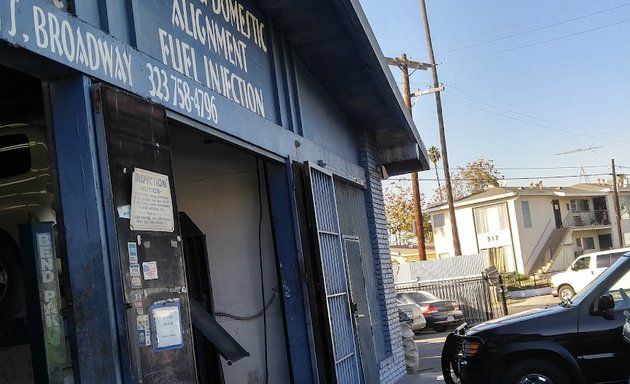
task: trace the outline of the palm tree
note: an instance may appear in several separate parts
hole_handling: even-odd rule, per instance
[[[433,163],[436,175],[437,185],[438,183],[438,189],[440,196],[440,202],[442,202],[442,191],[439,178],[437,166],[437,162],[441,159],[441,154],[439,150],[439,149],[434,146],[431,146],[428,150],[428,154],[429,160]]]

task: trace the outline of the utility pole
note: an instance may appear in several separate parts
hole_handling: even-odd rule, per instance
[[[445,177],[445,183],[452,233],[455,256],[462,255],[454,207],[454,202],[452,190],[450,173],[448,161],[446,140],[444,127],[441,97],[440,91],[435,93],[436,101],[436,107],[438,118],[438,122],[443,166]],[[426,7],[425,0],[420,0],[429,58],[429,63],[432,67],[433,87],[440,87],[435,61],[430,32]]]
[[[422,212],[420,196],[420,190],[417,172],[413,172],[411,175],[412,183],[412,193],[413,197],[416,234],[418,242],[418,250],[419,260],[423,261],[426,260],[426,251],[424,237],[424,229],[422,223]],[[387,58],[388,64],[399,66],[403,74],[403,98],[410,115],[412,114],[411,96],[409,81],[409,67],[411,66],[416,69],[420,69],[425,70],[429,67],[426,63],[422,63],[408,60],[407,56],[403,53],[399,58]]]
[[[618,189],[616,173],[615,160],[613,159],[611,160],[612,166],[613,186],[614,196],[614,204],[617,234],[619,241],[619,246],[622,247],[624,246],[624,241],[622,233],[621,222],[621,217],[619,201]]]

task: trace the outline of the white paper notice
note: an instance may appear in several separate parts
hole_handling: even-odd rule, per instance
[[[133,171],[132,180],[132,196],[131,201],[130,224],[132,230],[139,231],[149,231],[174,232],[174,224],[173,207],[168,176],[137,168]]]
[[[172,347],[181,346],[183,342],[179,309],[179,306],[166,306],[159,308],[154,308],[152,311],[155,327],[155,331],[156,343],[155,348],[160,349]]]
[[[156,261],[152,261],[150,262],[143,262],[142,265],[143,273],[145,281],[146,280],[153,280],[158,279],[158,272],[157,265]]]

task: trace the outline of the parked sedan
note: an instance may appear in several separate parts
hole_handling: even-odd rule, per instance
[[[397,298],[404,303],[414,303],[419,305],[427,322],[427,327],[433,329],[438,332],[442,332],[450,328],[453,328],[459,325],[464,321],[464,317],[463,313],[460,309],[459,304],[449,300],[440,299],[431,293],[426,291],[406,291],[397,293]]]
[[[423,315],[421,307],[415,303],[404,303],[398,299],[397,301],[398,309],[402,311],[407,317],[411,322],[411,328],[414,333],[416,333],[425,328],[427,324],[425,317]]]

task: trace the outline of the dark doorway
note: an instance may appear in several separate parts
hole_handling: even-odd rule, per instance
[[[596,225],[609,225],[610,223],[607,207],[606,201],[606,197],[599,197],[593,198],[593,205],[595,220]],[[604,249],[606,248],[601,248]]]
[[[602,235],[598,235],[599,246],[600,250],[603,250],[612,249],[613,247],[612,237],[611,234],[604,234]]]
[[[61,308],[60,277],[64,274],[56,270],[61,263],[62,253],[58,249],[56,220],[61,218],[59,212],[55,212],[55,181],[45,118],[42,85],[41,79],[0,65],[0,83],[3,87],[0,96],[0,383],[23,383],[64,382],[63,368],[71,366],[65,355],[66,346],[63,314],[68,312]]]
[[[562,217],[560,207],[559,200],[555,199],[551,201],[553,202],[552,203],[556,228],[561,228],[562,226]]]

